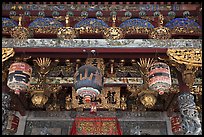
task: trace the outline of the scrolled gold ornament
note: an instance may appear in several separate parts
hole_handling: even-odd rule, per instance
[[[65,17],[66,21],[66,27],[63,27],[58,30],[57,35],[59,38],[66,39],[73,39],[77,37],[77,33],[75,29],[71,27],[69,27],[69,16],[68,15]]]
[[[32,97],[31,102],[32,100],[33,105],[37,107],[42,107],[47,103],[48,99],[48,97],[42,93],[35,93]]]
[[[13,57],[15,53],[14,49],[12,48],[2,48],[2,63],[7,60],[11,57]]]
[[[124,36],[123,31],[124,30],[120,28],[115,26],[115,23],[116,17],[114,14],[112,17],[113,23],[112,27],[108,28],[107,27],[103,33],[104,38],[106,39],[110,39],[115,40],[122,39]]]
[[[166,28],[168,27],[163,27],[163,22],[164,18],[163,15],[160,14],[159,17],[159,23],[158,27],[157,27],[151,30],[153,31],[150,31],[149,36],[150,38],[155,39],[170,39],[171,37],[171,33],[170,29]]]
[[[148,93],[144,94],[144,95],[140,97],[140,100],[143,105],[148,108],[152,108],[155,104],[157,99],[156,98],[153,94],[149,93]]]
[[[170,60],[172,60],[180,64],[183,64],[192,66],[201,67],[202,65],[202,49],[200,48],[182,48],[178,49],[168,49],[167,52],[168,57],[169,55]]]
[[[149,37],[153,39],[170,39],[171,37],[171,32],[168,28],[164,27],[157,27],[159,28],[155,28],[150,32]]]
[[[19,17],[19,22],[18,26],[12,29],[11,32],[11,37],[16,38],[14,39],[24,40],[28,39],[30,35],[31,35],[29,30],[27,28],[23,27],[22,27],[21,23],[22,19],[22,16]]]
[[[124,37],[123,30],[121,28],[117,27],[109,27],[111,28],[107,28],[104,32],[104,37],[107,39],[111,39],[115,40],[122,39]]]
[[[75,28],[69,27],[62,27],[64,28],[60,28],[58,31],[57,35],[59,38],[66,39],[72,39],[76,38],[77,32],[73,29]]]

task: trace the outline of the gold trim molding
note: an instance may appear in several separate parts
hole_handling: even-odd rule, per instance
[[[169,55],[170,60],[172,60],[180,64],[183,64],[197,67],[201,67],[202,65],[202,49],[200,48],[182,48],[178,49],[168,49],[167,52],[168,57]]]
[[[2,48],[2,63],[7,60],[11,57],[13,57],[15,53],[14,48]]]

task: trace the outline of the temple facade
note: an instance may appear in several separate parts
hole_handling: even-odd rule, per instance
[[[3,2],[2,7],[2,135],[8,135],[202,135],[202,2],[197,2]]]

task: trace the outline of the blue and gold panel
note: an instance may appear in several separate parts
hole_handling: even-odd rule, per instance
[[[38,18],[29,24],[29,28],[34,28],[47,27],[51,27],[58,28],[63,27],[62,23],[53,18]]]
[[[105,26],[105,28],[109,27],[103,20],[92,18],[86,18],[88,19],[84,19],[79,22],[75,24],[74,28],[78,28],[82,27],[86,28],[84,27],[98,28],[104,28]]]
[[[122,23],[121,23],[119,27],[122,28],[134,27],[149,28],[154,28],[154,27],[151,23],[146,20],[138,18],[135,18],[127,20]]]
[[[2,20],[2,27],[16,27],[18,25],[16,21],[12,20],[13,19],[3,17]]]
[[[169,28],[170,29],[180,28],[193,29],[201,29],[200,25],[198,23],[191,19],[187,18],[175,18],[173,19],[167,23],[166,23],[165,27]]]

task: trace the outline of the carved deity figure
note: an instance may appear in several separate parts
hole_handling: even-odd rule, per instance
[[[72,100],[69,94],[66,98],[65,108],[66,110],[70,110],[72,107],[72,101],[71,103]]]
[[[121,109],[123,110],[127,109],[126,99],[124,95],[122,95],[121,100]]]

